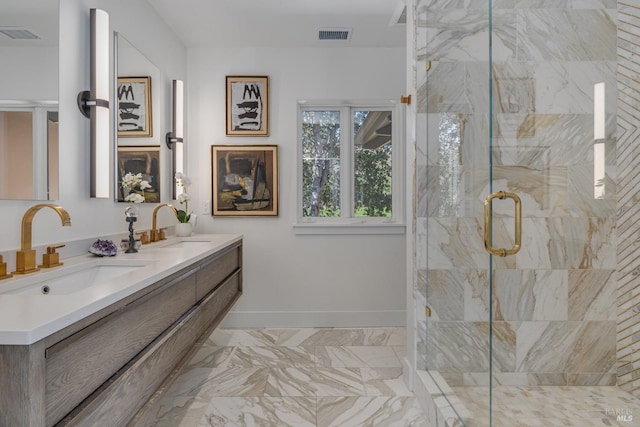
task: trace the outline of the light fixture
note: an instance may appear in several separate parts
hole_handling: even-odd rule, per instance
[[[183,155],[184,141],[184,85],[182,80],[173,80],[172,124],[172,131],[166,134],[166,144],[172,151],[172,172],[171,176],[174,177],[179,172],[184,173],[184,159]],[[172,188],[172,199],[176,199],[183,187],[178,188],[174,178]]]
[[[90,90],[80,92],[77,98],[78,106],[82,114],[90,120],[90,197],[109,198],[110,154],[110,111],[109,107],[110,101],[109,34],[109,15],[105,11],[98,9],[90,9]]]

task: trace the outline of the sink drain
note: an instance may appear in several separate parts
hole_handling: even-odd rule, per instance
[[[44,294],[46,295],[50,293],[50,287],[47,285],[43,285],[45,286],[42,286],[41,290],[42,294]]]

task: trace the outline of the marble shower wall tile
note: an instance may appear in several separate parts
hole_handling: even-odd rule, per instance
[[[426,206],[427,220],[420,217],[417,240],[425,248],[415,248],[420,270],[426,270],[426,291],[415,292],[428,298],[435,314],[428,322],[419,315],[418,328],[425,333],[428,341],[419,343],[419,361],[455,383],[486,382],[489,305],[492,301],[498,320],[493,337],[499,337],[495,352],[503,384],[612,384],[615,343],[613,290],[615,262],[615,205],[617,173],[616,164],[616,0],[494,0],[493,100],[494,138],[489,150],[489,85],[487,0],[422,0],[418,5],[421,36],[419,50],[420,60],[433,60],[424,82],[424,111],[430,111],[417,137],[418,144],[427,140]],[[489,159],[493,162],[493,190],[515,191],[523,198],[523,248],[516,257],[494,258],[495,293],[491,302],[486,276],[489,262],[483,247],[482,201],[489,192]],[[593,83],[606,82],[606,147],[607,197],[603,200],[593,200]],[[512,202],[494,203],[494,247],[513,244]]]
[[[428,229],[427,234],[430,238],[424,243],[428,245],[427,260],[427,265],[440,269],[462,268],[467,269],[482,269],[488,267],[488,255],[484,249],[482,220],[471,218],[427,218]]]
[[[438,61],[432,58],[431,68],[427,75],[426,96],[427,113],[441,113],[446,112],[467,114],[470,112],[468,103],[465,94],[465,65],[462,63]]]
[[[572,217],[556,220],[564,230],[563,238],[559,239],[563,242],[566,262],[565,267],[571,269],[614,269],[616,265],[615,246],[616,224],[615,218],[600,218],[596,217],[586,218],[576,218]]]
[[[467,274],[476,270],[463,270],[459,269],[441,270],[431,269],[428,274],[429,291],[427,297],[427,303],[432,309],[432,316],[433,320],[463,320],[465,317],[465,290],[473,285],[469,284],[474,278]]]
[[[571,215],[577,217],[591,217],[612,218],[616,217],[617,186],[615,180],[616,173],[615,166],[609,166],[606,171],[604,179],[602,183],[604,190],[604,194],[594,198],[594,186],[593,171],[594,167],[593,162],[590,164],[584,164],[570,167],[568,171],[569,179],[568,199]]]
[[[598,372],[603,373],[612,372],[615,367],[616,329],[616,322],[594,321],[577,322],[573,321],[552,321],[546,322],[539,321],[535,322],[521,322],[517,329],[517,347],[516,354],[518,372],[559,373],[581,373]]]
[[[507,166],[493,166],[493,183],[494,191],[503,190],[517,193],[522,201],[522,212],[523,218],[530,217],[556,217],[569,215],[567,199],[568,183],[567,168],[563,166],[550,167],[534,171],[531,167]],[[503,204],[502,209],[498,204],[494,209],[495,214],[513,214],[513,202]]]
[[[540,114],[593,114],[593,92],[595,83],[604,82],[606,90],[605,107],[605,112],[609,114],[616,114],[616,62],[609,60],[595,60],[590,62],[538,62],[533,65],[535,72],[535,113]],[[615,128],[609,127],[609,135],[615,132]]]
[[[616,279],[615,270],[580,269],[582,270],[568,270],[568,277],[569,292],[568,299],[568,312],[569,320],[601,320],[616,321]]]
[[[437,61],[481,61],[488,62],[489,56],[488,44],[489,36],[489,18],[486,2],[483,9],[446,9],[430,8],[423,25],[426,26],[427,48],[431,59]],[[516,44],[516,14],[510,10],[495,10],[493,14],[493,56],[495,60],[506,60],[515,56]]]
[[[568,10],[567,9],[518,9],[517,35],[518,41],[517,60],[524,61],[543,61],[547,60],[564,61],[571,61],[616,60],[616,11],[603,9],[586,10],[578,9]]]
[[[427,335],[427,347],[431,353],[427,361],[427,369],[441,372],[442,374],[474,372],[488,372],[489,364],[489,322],[447,322],[439,321],[429,324]],[[510,372],[515,370],[516,334],[512,324],[508,322],[494,322],[493,337],[493,361],[495,369]]]
[[[538,169],[543,169],[549,166],[567,166],[585,164],[590,164],[593,174],[593,115],[589,114],[498,114],[496,122],[496,136],[492,151],[494,164],[508,166],[528,166]],[[615,143],[612,134],[606,141],[606,164],[615,165]],[[615,132],[615,115],[607,114],[607,128],[612,129],[611,133]],[[593,177],[585,181],[588,185],[593,186]],[[586,193],[593,195],[592,189]]]
[[[610,269],[615,268],[615,261],[614,236],[616,231],[615,220],[611,218],[526,218],[522,220],[522,248],[516,256],[517,268],[528,269],[586,269],[590,268],[603,269]],[[513,220],[509,219],[509,226],[504,227],[506,233],[513,233]]]
[[[494,274],[494,288],[495,298],[494,313],[496,320],[525,321],[550,320],[568,320],[568,279],[566,270],[520,270],[497,270]]]

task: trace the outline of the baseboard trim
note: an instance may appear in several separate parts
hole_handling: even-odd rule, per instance
[[[220,326],[224,328],[292,328],[315,327],[404,327],[406,322],[406,311],[401,309],[396,311],[324,311],[320,312],[302,311],[271,312],[235,311],[230,312]]]

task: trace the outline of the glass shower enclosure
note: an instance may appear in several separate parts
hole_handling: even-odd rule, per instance
[[[424,220],[424,229],[417,232],[424,251],[424,268],[418,268],[419,291],[426,300],[427,316],[418,349],[418,368],[426,370],[449,399],[463,426],[554,425],[569,419],[577,426],[595,418],[615,420],[615,403],[579,407],[585,391],[594,396],[616,390],[617,375],[616,225],[617,219],[616,145],[618,92],[617,79],[617,1],[608,0],[414,0],[418,101],[418,156],[424,156],[425,198],[417,217]],[[576,401],[576,408],[558,410],[564,399]]]

